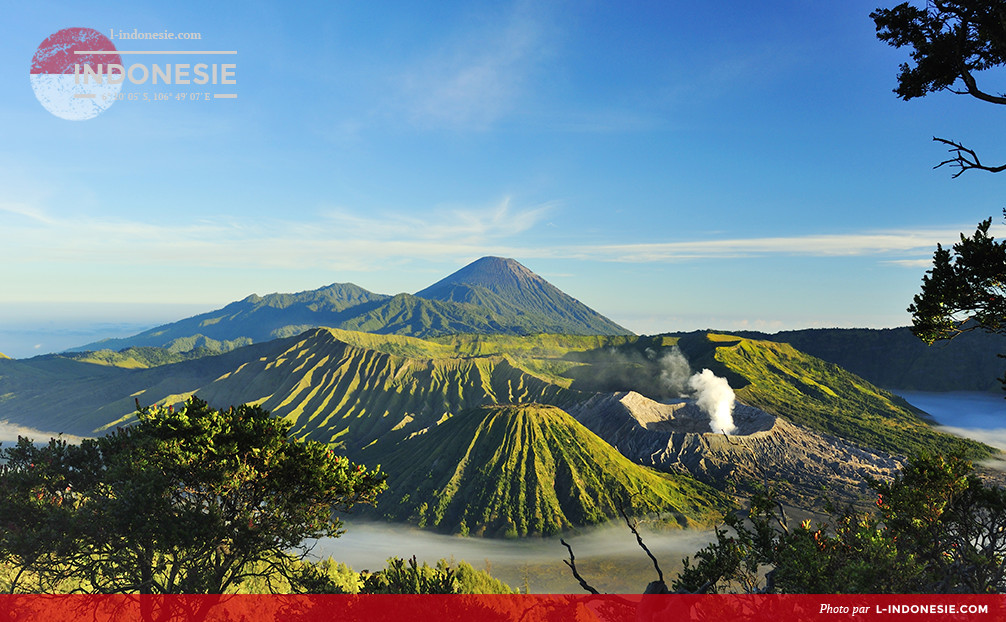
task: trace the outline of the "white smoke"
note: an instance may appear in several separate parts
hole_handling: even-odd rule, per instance
[[[678,395],[683,395],[688,387],[689,378],[692,374],[691,367],[681,350],[675,345],[659,359],[659,363],[661,367],[660,381],[669,392]]]
[[[703,369],[702,371],[691,376],[688,382],[688,387],[694,392],[697,405],[710,416],[710,428],[714,433],[733,434],[736,430],[732,416],[735,403],[735,396],[726,379],[716,376],[710,369]]]
[[[710,417],[710,428],[715,433],[732,434],[737,431],[733,421],[733,413],[735,402],[735,396],[727,380],[717,376],[709,369],[704,369],[699,373],[692,374],[692,369],[687,359],[676,344],[662,355],[658,361],[661,368],[660,380],[663,387],[668,393],[694,399],[698,407]],[[647,359],[655,359],[655,352],[647,349]]]

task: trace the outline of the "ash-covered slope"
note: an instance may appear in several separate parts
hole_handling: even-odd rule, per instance
[[[522,324],[528,320],[539,329],[535,332],[585,335],[610,335],[631,334],[631,332],[608,319],[562,291],[515,260],[501,257],[483,257],[434,284],[416,293],[417,298],[475,305],[489,310],[504,318],[522,319]]]
[[[386,518],[453,533],[496,536],[548,535],[617,518],[619,503],[632,515],[658,513],[672,519],[674,526],[705,526],[717,521],[729,506],[725,496],[683,474],[663,474],[631,462],[558,407],[530,404],[488,406],[460,413],[429,430],[388,447],[380,441],[359,454],[366,463],[380,463],[389,474],[389,489],[383,495],[377,511]]]
[[[881,451],[866,450],[836,437],[825,435],[792,423],[748,405],[737,403],[733,412],[737,433],[728,435],[709,433],[709,417],[691,402],[663,404],[633,392],[597,395],[567,410],[572,416],[635,462],[669,472],[686,472],[720,489],[730,485],[742,490],[757,482],[771,481],[785,500],[794,505],[808,507],[818,505],[823,494],[833,501],[853,502],[862,500],[868,493],[867,478],[889,478],[901,467],[901,459]]]

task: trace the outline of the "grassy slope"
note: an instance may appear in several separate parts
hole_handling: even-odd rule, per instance
[[[1006,336],[975,332],[965,333],[951,341],[941,342],[928,346],[912,334],[909,328],[879,330],[857,329],[812,329],[784,332],[767,338],[792,344],[797,349],[837,364],[883,387],[923,391],[988,391],[1001,392],[1002,385],[999,379],[1003,374],[1004,363],[997,355],[1006,351]]]
[[[485,404],[531,401],[556,404],[576,397],[564,389],[591,391],[635,390],[655,398],[668,397],[662,393],[660,358],[672,344],[681,347],[696,370],[706,367],[729,379],[740,400],[816,430],[843,437],[862,445],[903,454],[924,449],[946,449],[957,441],[933,430],[905,402],[835,365],[800,352],[786,343],[702,333],[658,337],[541,335],[453,335],[430,340],[323,328],[292,339],[274,360],[252,359],[208,385],[189,382],[205,397],[222,404],[253,400],[296,422],[298,434],[311,434],[320,440],[348,443],[347,447],[361,447],[387,433],[406,434],[436,422],[440,417]],[[144,368],[182,357],[155,349],[138,348],[119,354],[91,353],[74,356],[81,361]],[[57,372],[36,362],[37,372],[50,379]],[[166,397],[150,390],[141,396],[145,403]],[[989,453],[987,447],[966,443],[977,456]],[[173,369],[188,369],[195,361]],[[167,388],[179,383],[160,383]]]
[[[715,360],[748,383],[735,391],[741,401],[784,417],[795,423],[823,432],[845,438],[861,445],[890,452],[903,454],[922,450],[945,451],[954,446],[961,446],[976,456],[987,456],[992,452],[984,445],[937,432],[928,426],[919,413],[899,397],[881,389],[833,364],[800,352],[788,344],[711,335],[709,340],[715,347]]]
[[[578,398],[576,393],[545,381],[513,365],[509,358],[498,356],[463,358],[452,356],[443,346],[399,336],[392,337],[319,329],[290,342],[286,350],[275,357],[252,360],[200,390],[200,396],[214,404],[245,402],[251,394],[263,407],[294,422],[293,432],[327,442],[339,442],[351,453],[386,435],[399,438],[428,426],[449,415],[486,404],[536,402],[562,404]],[[442,353],[441,357],[406,357],[378,350],[373,347],[420,354]]]
[[[445,531],[497,536],[553,534],[572,527],[599,523],[617,516],[617,504],[622,501],[630,513],[669,512],[680,526],[706,525],[718,519],[728,506],[724,496],[686,476],[662,474],[632,463],[559,408],[534,404],[521,405],[484,407],[459,414],[426,433],[400,443],[389,452],[380,442],[360,454],[364,460],[380,464],[391,475],[389,491],[382,496],[378,509],[387,518]]]
[[[145,369],[218,354],[221,351],[203,347],[189,350],[175,351],[167,348],[151,347],[130,347],[119,352],[104,350],[80,352],[69,352],[57,355],[61,357],[80,362],[131,369]]]

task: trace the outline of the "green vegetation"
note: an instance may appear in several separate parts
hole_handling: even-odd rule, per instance
[[[292,342],[278,355],[247,361],[237,369],[200,390],[200,395],[219,403],[236,402],[255,394],[263,407],[292,422],[294,435],[342,445],[352,458],[362,448],[378,439],[400,440],[454,414],[483,405],[534,402],[563,404],[578,398],[578,394],[529,374],[502,357],[458,358],[408,358],[353,346],[340,339],[340,333],[321,328]],[[387,343],[418,348],[421,341],[395,337]],[[386,338],[358,333],[358,339],[368,341]],[[432,349],[443,348],[435,344],[429,344]]]
[[[976,332],[967,333],[931,348],[915,336],[908,327],[890,329],[809,329],[768,334],[745,332],[738,334],[748,338],[788,343],[798,350],[835,364],[883,388],[919,391],[1001,391],[997,354],[1006,350],[1006,337]]]
[[[245,406],[216,411],[194,397],[181,409],[141,410],[137,424],[75,446],[55,439],[41,448],[25,438],[2,452],[4,463],[0,476],[0,559],[15,570],[5,591],[54,591],[73,580],[86,591],[102,593],[224,593],[237,590],[245,580],[255,577],[268,583],[280,577],[296,590],[316,588],[318,576],[298,563],[307,553],[293,554],[305,539],[340,535],[341,523],[333,514],[361,503],[372,503],[384,486],[384,475],[349,462],[318,442],[290,440],[288,424],[257,407]]]
[[[727,518],[728,529],[717,530],[717,540],[687,560],[672,589],[690,592],[873,593],[1001,593],[1006,587],[1006,540],[1002,537],[1006,522],[1006,489],[986,484],[972,474],[972,464],[960,456],[917,455],[893,482],[870,482],[877,494],[877,512],[835,511],[829,524],[812,525],[810,519],[792,529],[768,492],[755,496],[746,519],[736,514]]]
[[[148,347],[129,347],[118,352],[110,350],[104,350],[80,352],[67,352],[56,356],[80,362],[119,367],[130,369],[143,369],[195,359],[216,354],[223,350],[233,348],[223,348],[201,347],[174,350],[170,348]]]
[[[921,294],[914,296],[914,302],[907,310],[913,314],[913,333],[927,344],[946,339],[952,339],[964,332],[978,330],[999,335],[1006,335],[1006,241],[997,242],[988,233],[992,219],[987,219],[979,225],[973,237],[965,237],[962,233],[960,242],[953,246],[953,253],[939,245],[934,255],[933,266],[924,276]],[[1001,381],[1006,389],[1006,374]]]
[[[512,594],[518,592],[484,571],[478,571],[465,561],[455,564],[442,558],[432,567],[425,562],[420,566],[414,556],[407,561],[400,558],[390,558],[385,569],[376,573],[361,576],[360,593],[377,594]]]
[[[306,560],[291,562],[297,569],[297,576],[310,578],[313,593],[364,594],[431,594],[435,593],[456,594],[511,594],[519,592],[485,571],[475,569],[468,562],[440,559],[432,566],[425,562],[420,565],[414,556],[407,561],[397,557],[389,559],[385,568],[373,573],[366,571],[356,572],[346,564],[329,557],[317,562]],[[239,586],[237,593],[249,594],[294,592],[298,586],[291,584],[282,577],[273,577],[267,581],[262,574],[251,577]]]
[[[509,537],[556,534],[575,527],[600,523],[618,516],[619,503],[631,514],[662,513],[673,526],[685,527],[711,524],[729,506],[725,496],[687,476],[663,474],[634,464],[559,408],[532,404],[510,406],[493,406],[460,413],[434,428],[391,447],[379,441],[360,454],[365,460],[380,462],[389,473],[389,489],[378,511],[383,517],[453,533]]]
[[[294,336],[316,327],[331,327],[372,333],[432,337],[463,333],[480,334],[526,335],[545,332],[584,335],[614,335],[631,333],[570,297],[513,260],[484,257],[416,295],[404,294],[393,296],[372,293],[352,284],[335,284],[316,290],[290,294],[253,295],[218,310],[154,328],[125,339],[108,339],[83,346],[77,350],[117,350],[139,346],[164,347],[175,353],[201,348],[221,353],[245,345]]]
[[[792,422],[872,448],[898,454],[908,454],[926,450],[944,451],[958,445],[972,457],[987,457],[993,451],[980,443],[940,433],[932,429],[911,406],[895,395],[878,388],[832,364],[802,353],[787,344],[738,338],[736,342],[720,341],[715,351],[715,359],[745,381],[744,386],[734,387],[738,400],[784,417]]]

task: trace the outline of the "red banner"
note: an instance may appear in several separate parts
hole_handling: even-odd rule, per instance
[[[0,621],[123,622],[127,621],[312,622],[451,622],[564,622],[571,621],[594,622],[756,621],[935,620],[1006,620],[1006,598],[998,596],[950,595],[774,595],[756,596],[734,595],[708,596],[676,595],[645,596],[635,595],[521,595],[511,596],[321,595],[145,596],[43,595],[0,595]]]

